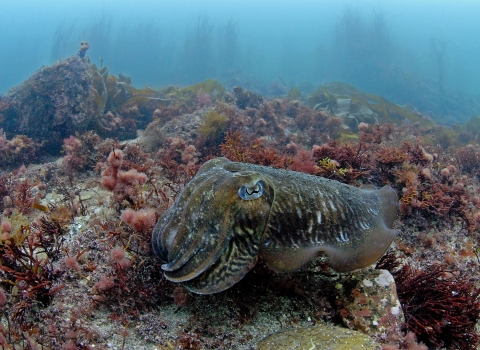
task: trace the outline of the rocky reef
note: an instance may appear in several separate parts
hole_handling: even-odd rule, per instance
[[[382,97],[366,93],[341,82],[326,84],[307,94],[295,88],[283,95],[268,98],[239,86],[227,89],[212,79],[187,87],[135,88],[127,75],[110,75],[107,68],[90,65],[87,57],[79,54],[40,70],[0,99],[0,212],[0,345],[5,349],[76,348],[245,349],[298,346],[317,349],[342,335],[337,349],[354,344],[364,348],[403,349],[475,349],[479,344],[480,293],[478,248],[480,231],[480,123],[477,115],[464,125],[440,126],[411,106],[399,106]],[[331,270],[322,255],[315,258],[298,272],[287,274],[276,273],[260,262],[233,287],[216,295],[198,295],[164,278],[161,263],[152,253],[151,234],[154,226],[205,162],[219,156],[235,161],[296,171],[332,179],[357,187],[391,186],[397,195],[400,214],[393,227],[399,231],[388,253],[374,266],[344,274]]]

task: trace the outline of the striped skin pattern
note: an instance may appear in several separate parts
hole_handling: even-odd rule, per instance
[[[339,272],[349,271],[369,266],[378,260],[389,247],[396,234],[392,227],[398,211],[397,197],[392,188],[386,186],[378,190],[365,190],[323,178],[296,172],[249,164],[232,162],[225,158],[217,158],[206,162],[185,188],[174,203],[159,220],[152,234],[152,245],[155,253],[164,263],[162,267],[168,280],[183,283],[186,288],[195,293],[206,294],[216,293],[229,288],[243,278],[260,258],[276,272],[291,272],[301,269],[320,253],[326,254],[330,265]]]

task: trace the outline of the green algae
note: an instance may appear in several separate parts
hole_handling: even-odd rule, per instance
[[[220,83],[212,79],[208,79],[203,82],[198,83],[193,85],[182,88],[178,88],[171,86],[161,90],[161,93],[168,97],[169,99],[174,100],[179,104],[192,105],[197,103],[197,94],[204,94],[208,95],[212,103],[224,97],[226,90]]]
[[[300,99],[301,95],[302,95],[300,89],[296,87],[292,87],[294,88],[291,88],[288,94],[288,97],[292,99]]]
[[[97,111],[97,115],[102,115],[108,111],[115,112],[124,112],[130,108],[138,108],[147,115],[151,115],[160,104],[164,104],[165,99],[161,98],[157,91],[147,87],[139,89],[135,88],[130,77],[122,74],[117,77],[113,75],[108,74],[108,69],[105,67],[99,70],[95,65],[91,65],[91,69],[93,77],[94,86],[96,91],[95,98],[95,103]]]
[[[203,82],[198,83],[194,85],[186,87],[180,90],[183,92],[191,92],[195,94],[201,92],[209,94],[212,98],[217,99],[223,96],[225,92],[225,88],[219,83],[215,80],[211,79],[208,79]]]
[[[257,346],[257,350],[267,350],[274,349],[279,350],[310,349],[350,350],[360,349],[369,350],[380,349],[380,345],[371,338],[360,332],[331,325],[324,324],[303,328],[283,331],[270,335],[259,342]]]
[[[120,72],[118,79],[121,82],[131,85],[132,83],[131,77],[124,75],[121,73]]]
[[[470,133],[471,133],[473,140],[474,140],[478,143],[480,140],[480,117],[478,116],[472,116],[472,117],[466,124],[464,128],[464,130]]]
[[[92,66],[91,69],[93,80],[93,85],[95,89],[95,96],[94,98],[96,110],[96,115],[102,115],[105,110],[108,92],[107,93],[107,88],[105,84],[105,78],[102,74],[102,72],[96,69],[96,67]],[[104,70],[103,74],[105,74]]]
[[[115,91],[116,86],[117,84],[117,80],[115,76],[106,74],[108,75],[103,79],[105,79],[105,83],[107,91],[111,96]]]
[[[345,131],[346,132],[341,132],[338,139],[341,142],[354,142],[358,141],[359,138],[357,134],[351,132]]]
[[[223,133],[228,120],[228,118],[224,115],[211,110],[204,116],[204,120],[203,124],[199,127],[198,131],[201,136],[206,139],[214,140],[221,136],[222,132]]]
[[[440,145],[442,149],[446,149],[450,147],[451,146],[455,145],[457,138],[458,140],[459,132],[451,128],[449,128],[445,127],[440,129],[437,133],[436,138],[436,143]]]

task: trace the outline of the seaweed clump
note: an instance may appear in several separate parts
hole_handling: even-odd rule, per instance
[[[478,144],[474,145],[470,143],[469,145],[462,147],[457,150],[457,159],[461,170],[474,176],[480,179],[480,147]]]
[[[408,330],[414,332],[419,340],[430,347],[464,349],[476,349],[479,344],[480,338],[475,329],[477,323],[480,319],[480,291],[468,277],[446,269],[441,266],[431,267],[425,270],[418,269],[407,263],[402,266],[394,254],[388,253],[377,264],[377,268],[389,270],[395,278],[398,296],[401,302],[405,317],[405,325]]]
[[[6,133],[0,127],[0,165],[6,166],[25,163],[36,159],[39,146],[39,144],[32,139],[24,135],[17,135],[11,139],[7,139]]]
[[[224,133],[228,119],[224,114],[220,114],[213,110],[211,110],[205,115],[203,124],[197,129],[202,138],[208,143],[218,144],[222,141]]]

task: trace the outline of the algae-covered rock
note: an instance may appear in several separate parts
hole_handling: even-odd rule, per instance
[[[237,86],[233,88],[233,92],[235,99],[236,104],[238,108],[242,109],[251,108],[260,108],[260,106],[263,102],[263,97],[251,91],[246,90],[241,87]]]
[[[172,86],[162,90],[162,93],[171,100],[179,103],[188,105],[199,104],[209,105],[220,99],[224,96],[226,90],[222,85],[215,80],[211,79],[208,79],[202,82],[182,88],[176,88]]]
[[[149,88],[137,89],[131,85],[131,78],[121,74],[117,77],[109,75],[106,67],[99,68],[90,64],[85,54],[89,44],[82,43],[80,51],[72,57],[43,68],[36,72],[24,82],[8,91],[6,95],[0,99],[0,127],[9,139],[19,135],[26,135],[52,154],[59,151],[65,138],[89,130],[94,130],[105,136],[113,136],[121,139],[135,137],[137,128],[144,128],[151,120],[154,111],[166,101],[161,93]],[[209,88],[214,89],[211,85],[206,84]]]
[[[351,350],[359,349],[368,350],[380,349],[380,345],[370,337],[360,332],[347,329],[331,325],[324,324],[305,328],[282,331],[269,336],[260,341],[257,346],[257,350],[269,350],[273,349],[277,350],[312,349]]]
[[[315,109],[325,109],[339,117],[341,117],[345,120],[345,124],[355,130],[356,126],[361,122],[370,124],[377,123],[394,123],[399,124],[407,122],[412,123],[418,122],[422,125],[431,125],[435,124],[431,120],[423,118],[406,107],[395,104],[380,96],[363,92],[348,84],[339,82],[333,82],[321,86],[313,92],[308,102],[311,107]]]
[[[338,283],[335,289],[336,297],[336,305],[339,310],[339,315],[342,319],[343,323],[350,328],[372,335],[383,337],[394,335],[400,336],[404,323],[404,316],[400,302],[397,295],[396,286],[395,282],[391,274],[386,270],[366,269],[349,274]]]
[[[76,55],[50,66],[42,68],[21,84],[9,90],[1,102],[8,108],[1,108],[0,125],[4,130],[9,138],[21,134],[28,136],[39,142],[46,142],[46,148],[58,149],[63,142],[63,139],[80,131],[86,130],[93,121],[98,112],[95,99],[96,91],[94,86],[93,75],[89,64],[86,59]]]

